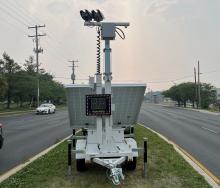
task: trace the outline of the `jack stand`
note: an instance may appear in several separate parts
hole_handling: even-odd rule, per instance
[[[72,161],[71,150],[71,140],[68,140],[68,168],[67,175],[70,176],[71,176],[72,172],[71,174],[71,166],[72,162],[71,159]]]
[[[143,176],[144,178],[147,177],[147,138],[144,138],[144,163]]]

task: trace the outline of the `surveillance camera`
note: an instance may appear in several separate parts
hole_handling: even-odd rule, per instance
[[[84,21],[87,22],[91,21],[92,19],[93,18],[91,13],[87,10],[83,11],[82,9],[80,12],[80,14],[81,16]]]
[[[91,15],[92,13],[92,19],[93,17],[94,21],[99,22],[103,20],[104,19],[104,15],[102,14],[100,10],[97,9],[97,11],[93,10],[92,9]]]

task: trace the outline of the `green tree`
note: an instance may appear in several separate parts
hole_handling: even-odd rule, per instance
[[[178,106],[180,106],[182,101],[180,88],[179,87],[175,85],[176,86],[172,86],[169,90],[163,92],[163,94],[165,97],[169,97],[170,98],[178,103]]]
[[[18,71],[14,76],[15,81],[13,82],[15,83],[14,87],[14,91],[13,100],[15,100],[20,107],[23,107],[23,102],[29,102],[29,106],[31,106],[33,99],[36,98],[36,87],[37,79],[36,77],[31,75],[25,71]]]
[[[13,89],[14,91],[13,85],[14,85],[13,81],[13,77],[15,73],[21,70],[21,68],[8,54],[4,52],[3,55],[3,59],[0,60],[1,70],[1,74],[5,76],[7,82],[8,88],[7,86],[7,91],[6,95],[7,99],[7,108],[10,108],[12,93],[13,95]]]
[[[25,61],[24,68],[27,73],[31,75],[36,75],[37,70],[37,66],[34,62],[34,60],[33,56],[28,56],[30,57],[26,60]]]
[[[166,96],[164,97],[169,97],[173,100],[178,102],[178,106],[180,106],[182,103],[186,108],[186,102],[188,101],[192,102],[194,108],[195,106],[196,99],[195,92],[195,84],[191,82],[186,82],[188,83],[182,83],[178,85],[176,85],[172,87],[168,90],[163,93]],[[201,86],[201,107],[204,108],[208,108],[210,104],[215,104],[217,100],[216,95],[216,88],[210,84],[204,83],[202,83]]]
[[[2,77],[4,76],[0,76],[0,99],[3,98],[7,90],[8,86],[5,78]]]
[[[7,99],[7,108],[9,108],[12,100],[18,104],[16,105],[22,107],[25,102],[29,102],[30,106],[34,105],[36,101],[37,87],[37,73],[36,66],[33,60],[33,57],[31,56],[25,61],[23,70],[8,54],[4,53],[3,52],[3,57],[0,61],[0,99],[3,100]],[[53,76],[45,71],[43,68],[39,69],[40,91],[40,98],[41,102],[48,101],[54,102],[55,104],[59,104],[65,101],[65,93],[64,88],[62,84],[53,80]]]
[[[193,103],[193,108],[195,105],[194,106],[195,102],[195,99],[196,101],[195,94],[195,84],[191,82],[186,82],[188,83],[182,83],[178,85],[180,91],[180,95],[182,103],[183,103],[184,107],[186,107],[186,102],[189,101]]]
[[[201,86],[201,108],[205,108],[205,109],[209,108],[209,105],[212,104],[216,104],[217,102],[216,88],[210,84],[204,83],[202,83]]]

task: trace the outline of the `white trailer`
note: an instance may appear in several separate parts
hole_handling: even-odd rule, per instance
[[[100,40],[98,40],[97,63],[97,73],[95,74],[95,78],[90,78],[89,84],[79,85],[72,84],[66,86],[70,125],[74,133],[76,129],[83,128],[87,133],[82,136],[73,135],[73,145],[75,145],[74,139],[76,139],[76,145],[72,152],[76,153],[76,163],[78,171],[83,171],[87,169],[87,164],[93,162],[108,168],[109,176],[114,184],[118,185],[124,177],[121,166],[124,162],[128,170],[134,170],[136,167],[136,163],[138,155],[138,151],[137,144],[133,137],[132,132],[126,136],[124,133],[125,128],[133,126],[136,122],[143,98],[146,86],[147,85],[139,83],[121,84],[111,84],[112,76],[110,59],[111,55],[110,40],[114,40],[116,31],[121,26],[128,27],[129,23],[100,22],[100,20],[97,22],[92,21],[86,11],[82,14],[86,20],[84,26],[97,27],[98,39],[101,39],[105,41],[104,55],[105,70],[103,74],[103,83],[102,80],[102,75],[100,71]]]

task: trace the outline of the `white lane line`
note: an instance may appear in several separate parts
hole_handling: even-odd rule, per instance
[[[219,133],[206,127],[200,127],[205,130],[206,130],[215,134],[217,134]]]

